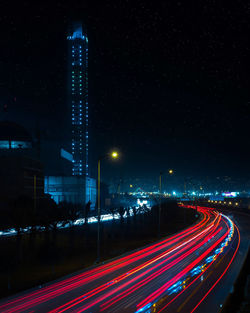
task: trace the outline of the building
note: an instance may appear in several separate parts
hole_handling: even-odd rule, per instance
[[[84,204],[90,200],[94,208],[96,201],[96,181],[89,176],[88,156],[89,152],[88,113],[88,39],[80,23],[72,23],[67,38],[69,51],[68,55],[69,99],[69,105],[63,107],[65,119],[60,120],[56,128],[54,118],[46,120],[34,116],[29,112],[23,110],[23,106],[12,106],[3,108],[4,117],[18,123],[1,122],[0,129],[0,147],[1,167],[0,172],[1,178],[1,189],[2,195],[8,195],[17,196],[22,194],[39,197],[47,193],[58,202],[64,201]],[[24,129],[21,125],[25,125],[29,130]]]
[[[1,164],[0,171],[0,196],[1,200],[5,199],[7,200],[17,198],[21,196],[26,196],[37,199],[44,196],[44,182],[43,165],[37,156],[37,150],[35,147],[34,142],[31,136],[24,127],[16,123],[7,121],[0,121],[0,160]]]
[[[89,113],[88,110],[88,39],[86,34],[83,30],[82,23],[76,22],[71,25],[67,38],[68,42],[68,88],[70,115],[70,125],[69,129],[71,136],[71,151],[69,152],[61,147],[60,154],[60,162],[64,162],[64,173],[67,172],[68,165],[71,165],[71,176],[69,173],[61,175],[50,175],[45,177],[45,193],[49,193],[56,203],[64,202],[83,205],[91,200],[91,207],[95,209],[96,197],[96,180],[89,177],[89,167],[88,163],[89,151],[88,137],[89,139],[88,124]]]
[[[45,179],[45,193],[50,194],[52,198],[57,204],[61,202],[66,202],[70,203],[83,205],[89,201],[91,201],[92,208],[96,207],[95,206],[96,198],[96,183],[95,179],[85,176],[46,176]]]
[[[88,159],[88,139],[89,135],[88,130],[88,39],[85,31],[83,32],[82,24],[74,22],[71,26],[71,28],[67,37],[69,46],[69,100],[71,108],[71,152],[73,157],[72,164],[72,176],[88,176],[89,172]]]

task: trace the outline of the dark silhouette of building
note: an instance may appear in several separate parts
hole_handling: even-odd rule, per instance
[[[0,185],[0,199],[7,199],[16,198],[23,195],[33,198],[41,198],[44,194],[44,181],[43,166],[41,162],[37,157],[37,152],[32,138],[25,128],[20,125],[13,122],[3,121],[0,124],[0,178],[1,176]]]

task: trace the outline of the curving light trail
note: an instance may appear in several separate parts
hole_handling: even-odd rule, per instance
[[[228,217],[214,210],[198,207],[201,217],[199,222],[177,234],[104,264],[82,272],[39,289],[15,296],[0,302],[0,312],[6,313],[25,312],[48,312],[52,313],[73,312],[178,312],[184,311],[194,312],[208,295],[215,287],[225,274],[236,256],[240,242],[240,236],[238,228]]]

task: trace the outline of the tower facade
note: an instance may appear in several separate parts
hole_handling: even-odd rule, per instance
[[[86,32],[84,32],[81,23],[73,23],[67,38],[69,45],[69,98],[71,110],[71,150],[73,158],[72,163],[72,175],[80,176],[84,175],[88,176],[89,172],[88,159],[88,140],[89,136],[88,127],[88,57],[88,40]]]

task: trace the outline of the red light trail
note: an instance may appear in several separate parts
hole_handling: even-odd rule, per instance
[[[101,311],[118,312],[122,311],[127,312],[172,312],[184,296],[188,297],[204,275],[218,271],[216,280],[211,281],[209,288],[204,288],[204,293],[200,292],[190,301],[193,305],[191,311],[196,310],[202,302],[225,274],[236,256],[240,242],[240,236],[238,228],[234,225],[230,219],[214,210],[198,207],[201,217],[199,222],[177,234],[104,264],[71,276],[37,290],[27,292],[22,295],[18,295],[2,301],[0,305],[0,311],[4,313],[25,312],[48,312],[52,313],[73,312],[97,312]],[[219,267],[215,269],[215,264],[219,264],[224,249],[226,254]],[[235,227],[238,232],[233,232]]]

